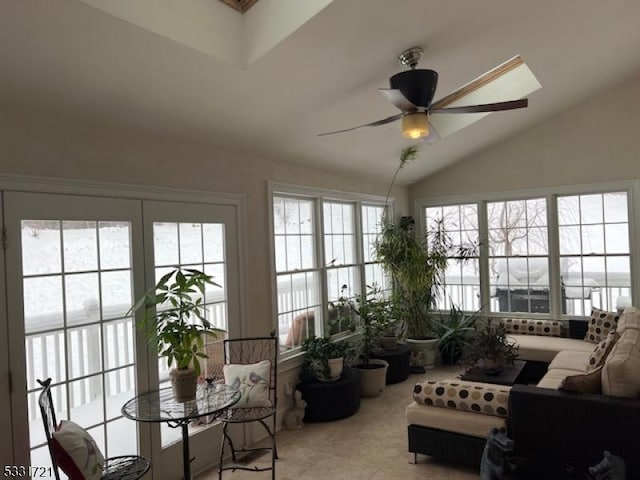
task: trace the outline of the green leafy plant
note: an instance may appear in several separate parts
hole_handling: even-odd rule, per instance
[[[463,356],[463,362],[467,365],[471,366],[475,365],[482,360],[485,364],[494,363],[499,366],[506,364],[513,365],[514,361],[518,355],[518,347],[514,340],[510,339],[502,323],[493,324],[490,318],[484,327],[480,329],[476,328],[475,333],[471,335],[465,346]]]
[[[346,284],[341,287],[339,296],[337,300],[329,302],[329,308],[326,331],[331,335],[348,331],[355,332],[356,328],[354,301],[348,296],[349,288]]]
[[[438,340],[438,347],[442,361],[446,364],[456,364],[462,357],[464,350],[469,338],[475,330],[474,329],[475,323],[480,316],[481,309],[471,314],[466,314],[454,304],[446,314],[441,312],[438,319],[434,320],[433,331]]]
[[[210,276],[198,270],[177,268],[162,276],[154,288],[150,290],[130,308],[128,315],[143,309],[144,315],[139,325],[146,331],[150,344],[154,345],[160,355],[166,357],[168,366],[183,370],[192,366],[199,376],[201,369],[199,360],[208,357],[204,352],[204,335],[216,336],[224,331],[214,327],[205,319],[203,300],[207,284],[220,287]]]
[[[305,339],[301,347],[305,354],[301,376],[303,380],[308,380],[314,378],[319,374],[326,378],[330,377],[330,369],[328,359],[341,358],[345,358],[345,363],[349,363],[354,354],[353,347],[350,343],[344,340],[338,341],[333,341],[329,338],[323,337],[312,336]]]
[[[378,286],[367,286],[367,294],[364,296],[356,296],[355,312],[360,318],[362,329],[358,347],[360,357],[364,365],[368,366],[371,358],[374,352],[379,349],[379,338],[389,329],[393,322],[392,318],[390,301],[384,297],[382,292]]]

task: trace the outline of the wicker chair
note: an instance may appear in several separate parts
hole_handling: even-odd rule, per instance
[[[277,389],[277,371],[278,337],[262,337],[258,338],[249,338],[224,340],[224,351],[226,364],[239,364],[243,365],[252,364],[265,360],[270,360],[270,379],[268,387],[271,406],[267,407],[232,408],[218,418],[223,424],[223,435],[220,451],[219,478],[222,479],[222,472],[226,470],[271,471],[273,480],[275,480],[275,462],[277,458],[277,452],[275,436],[276,427]],[[272,445],[268,447],[248,448],[236,449],[227,428],[232,424],[243,424],[256,422],[263,426],[267,433]],[[262,451],[271,451],[271,466],[265,467],[251,466],[237,463],[237,454],[241,452],[259,452]],[[231,450],[233,464],[226,466],[222,466],[227,442]]]
[[[134,455],[128,456],[118,456],[105,459],[104,470],[103,468],[102,479],[108,479],[137,480],[146,474],[150,467],[150,462],[145,457]],[[51,379],[49,378],[43,381],[37,380],[43,389],[39,396],[39,404],[49,451],[56,480],[60,480],[57,461],[53,451],[52,440],[52,436],[58,425],[56,419],[52,396],[50,389],[51,383]]]

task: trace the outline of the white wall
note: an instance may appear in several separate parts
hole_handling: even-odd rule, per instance
[[[541,124],[484,151],[480,152],[412,185],[409,192],[411,202],[421,198],[576,184],[584,184],[640,178],[640,74],[633,78],[565,112],[550,118]],[[455,142],[455,135],[444,141]]]
[[[210,146],[189,144],[140,132],[122,131],[112,128],[86,125],[70,119],[17,112],[0,111],[0,173],[33,175],[114,183],[179,188],[246,195],[248,252],[247,273],[247,315],[254,335],[268,334],[273,329],[268,216],[267,181],[271,181],[384,196],[388,186],[347,175],[283,162],[271,161],[218,151]],[[408,214],[407,188],[395,188],[397,214]]]

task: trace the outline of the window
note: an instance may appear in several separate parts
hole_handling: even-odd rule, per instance
[[[476,204],[453,205],[426,208],[426,225],[428,231],[441,221],[443,230],[451,241],[452,249],[444,281],[444,291],[436,299],[437,309],[448,310],[452,304],[466,311],[477,311],[480,307],[480,289],[478,237],[478,210]],[[458,254],[461,248],[470,253],[464,259]]]
[[[632,187],[614,188],[606,191],[591,187],[576,187],[574,191],[558,193],[542,192],[528,192],[526,197],[517,198],[510,194],[495,194],[494,198],[483,198],[457,203],[449,201],[423,205],[423,220],[427,228],[435,221],[442,220],[445,231],[455,246],[469,247],[480,238],[479,248],[467,261],[455,262],[452,254],[445,276],[444,293],[436,305],[441,309],[449,309],[450,302],[467,311],[472,311],[485,304],[491,313],[524,315],[535,314],[557,318],[563,315],[570,317],[588,316],[592,307],[615,310],[632,304],[632,269],[634,248],[630,240],[631,225],[630,208]]]
[[[354,300],[357,296],[365,293],[366,286],[375,284],[384,289],[388,285],[381,268],[376,262],[372,247],[380,231],[380,223],[385,206],[381,203],[362,202],[355,194],[333,194],[327,199],[325,191],[291,189],[297,192],[272,192],[275,277],[276,281],[278,330],[281,346],[286,350],[299,347],[310,334],[335,336],[350,333],[356,326],[352,320],[336,313],[336,305]]]
[[[546,202],[544,198],[487,203],[488,240],[490,283],[492,295],[491,310],[497,312],[550,313],[549,291],[547,213]]]
[[[314,200],[290,197],[275,197],[273,201],[273,220],[277,292],[278,330],[281,346],[288,348],[298,347],[308,335],[316,332],[315,318],[322,319],[319,283],[319,271],[315,246],[316,240],[316,225],[314,213]]]
[[[631,288],[628,201],[627,192],[614,192],[610,193],[564,196],[558,198],[557,206],[559,229],[560,270],[565,301],[565,313],[579,315],[589,315],[592,306],[610,311],[630,304]]]

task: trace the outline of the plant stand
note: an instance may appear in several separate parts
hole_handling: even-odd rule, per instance
[[[376,351],[372,358],[384,360],[389,364],[386,377],[386,384],[393,384],[401,382],[407,379],[410,374],[410,350],[408,346],[404,344],[399,344],[395,350],[388,351],[384,350]]]
[[[332,382],[309,381],[298,384],[296,388],[302,393],[302,398],[307,404],[304,418],[304,422],[319,422],[336,420],[348,417],[357,412],[360,406],[360,379],[357,371],[346,366],[339,380]]]

